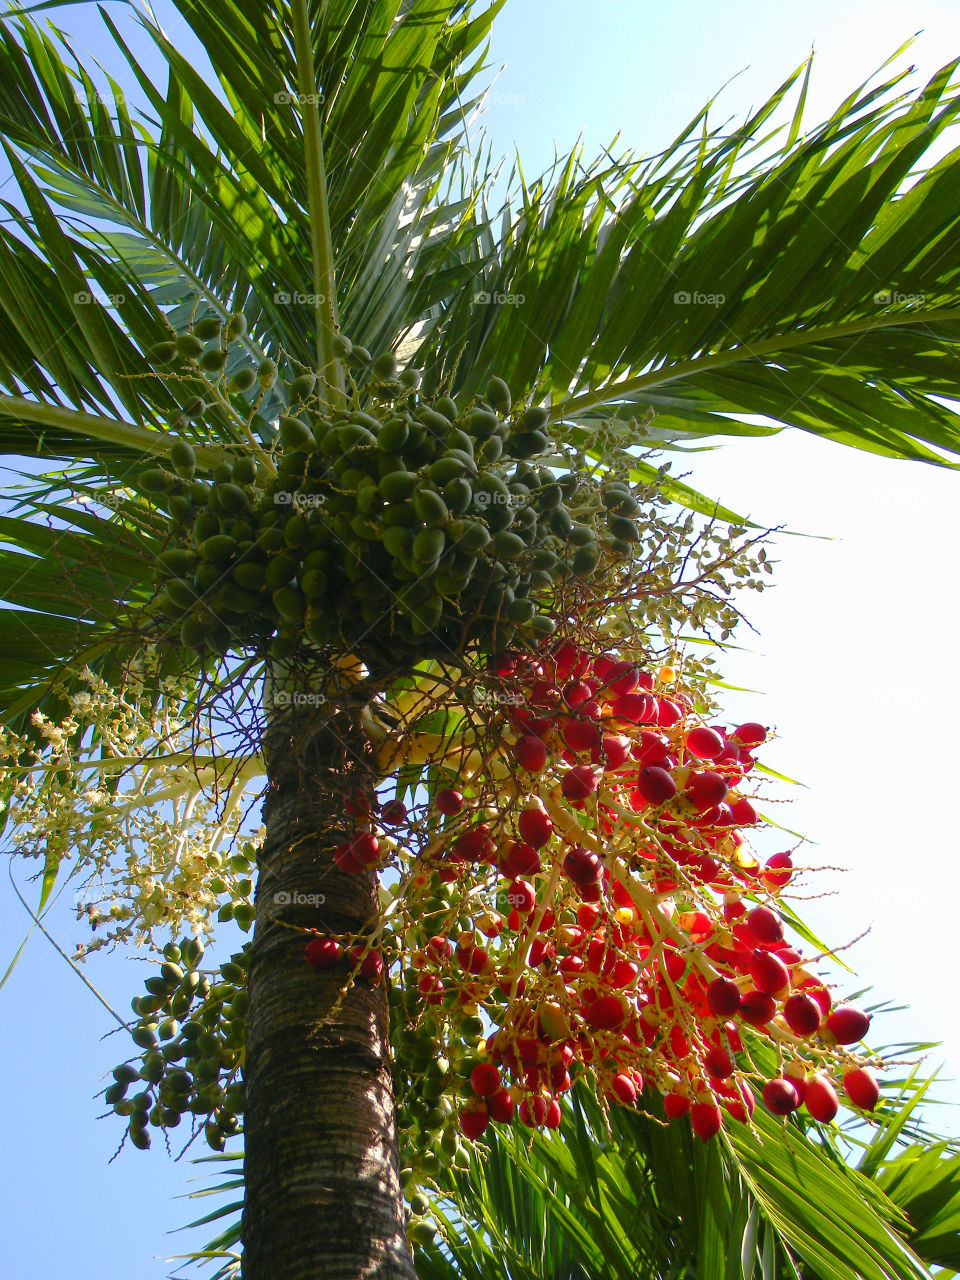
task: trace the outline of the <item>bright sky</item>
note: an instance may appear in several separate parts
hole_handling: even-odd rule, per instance
[[[875,1022],[874,1041],[942,1040],[953,1075],[960,1069],[960,1041],[953,984],[957,838],[951,822],[960,698],[950,672],[959,476],[913,464],[891,463],[792,433],[691,457],[692,482],[758,521],[820,536],[779,538],[776,588],[746,601],[759,637],[741,636],[750,652],[731,654],[724,666],[730,682],[762,692],[731,696],[731,713],[776,724],[780,737],[768,754],[769,764],[807,784],[778,818],[817,841],[805,857],[811,864],[849,869],[816,877],[818,886],[838,893],[805,906],[808,921],[831,941],[846,942],[869,926],[873,932],[850,953],[860,978],[849,980],[907,1008]],[[528,177],[585,131],[588,157],[621,130],[623,143],[649,152],[668,143],[708,97],[739,72],[718,106],[721,120],[759,104],[816,45],[818,53],[807,117],[815,122],[922,26],[924,33],[908,57],[927,75],[960,50],[960,10],[948,4],[755,0],[676,0],[671,6],[613,0],[512,0],[496,29],[492,59],[503,66],[486,118],[495,151],[519,147]],[[74,1280],[132,1276],[157,1280],[171,1270],[162,1260],[186,1245],[164,1234],[204,1209],[173,1198],[198,1171],[171,1162],[159,1147],[142,1154],[127,1150],[108,1167],[121,1133],[116,1121],[97,1121],[99,1080],[128,1051],[117,1036],[100,1043],[111,1020],[36,934],[0,999],[7,1049],[0,1062],[0,1149],[5,1150],[5,1250],[9,1275],[68,1275]],[[90,964],[90,975],[123,1012],[147,972],[135,961]],[[56,20],[112,67],[119,61],[97,30],[93,4],[56,12]],[[4,967],[25,931],[22,914],[6,885],[0,888]],[[65,911],[53,927],[66,946],[77,934]],[[960,1120],[946,1112],[935,1119],[943,1129],[960,1133]],[[955,1083],[940,1092],[960,1102]],[[125,7],[109,5],[124,27]]]

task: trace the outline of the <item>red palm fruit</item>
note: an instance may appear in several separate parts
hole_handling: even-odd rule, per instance
[[[435,935],[429,939],[425,947],[426,954],[432,959],[439,960],[444,960],[449,959],[453,952],[453,949],[449,939],[442,935]]]
[[[718,805],[725,799],[728,789],[725,779],[718,773],[709,770],[695,771],[690,774],[686,790],[687,796],[698,810],[706,810]]]
[[[559,1128],[562,1118],[562,1111],[559,1103],[556,1098],[551,1098],[547,1103],[542,1123],[545,1128],[553,1130]]]
[[[792,879],[793,869],[793,864],[791,856],[788,852],[781,852],[772,855],[767,861],[760,877],[765,886],[772,892],[784,887]],[[740,825],[747,825],[741,821]]]
[[[305,961],[313,967],[324,968],[333,964],[342,956],[343,948],[333,938],[314,938],[309,940],[305,946],[304,955]]]
[[[792,1081],[781,1076],[768,1082],[765,1086],[763,1092],[763,1100],[766,1106],[774,1115],[781,1116],[789,1115],[796,1110],[800,1103],[799,1092]]]
[[[742,1020],[755,1027],[759,1028],[765,1026],[775,1014],[777,1004],[771,995],[757,990],[750,990],[743,994],[739,1014]]]
[[[637,1086],[631,1077],[621,1072],[614,1076],[610,1085],[610,1091],[617,1100],[625,1105],[631,1105],[635,1103],[638,1095]]]
[[[850,1005],[841,1005],[831,1011],[826,1020],[826,1028],[840,1044],[851,1044],[862,1040],[868,1032],[872,1016]]]
[[[451,789],[442,789],[435,796],[435,806],[440,813],[447,816],[454,816],[460,813],[464,806],[464,798],[461,792]]]
[[[474,975],[489,973],[493,967],[488,954],[483,947],[467,945],[458,947],[456,955],[460,966],[467,972]]]
[[[512,879],[537,874],[541,869],[541,860],[535,848],[525,842],[512,842],[501,864],[501,870],[506,877]]]
[[[354,854],[364,866],[371,866],[379,860],[380,852],[380,846],[378,838],[371,833],[359,833],[351,842],[351,847]]]
[[[829,991],[820,982],[813,978],[807,977],[799,985],[818,1005],[823,1016],[829,1014],[832,1004],[832,999]]]
[[[589,666],[589,657],[575,646],[567,642],[558,647],[553,656],[557,680],[564,680],[573,673],[581,673],[587,670]]]
[[[670,773],[666,770],[658,766],[647,766],[640,771],[637,781],[637,789],[645,801],[652,805],[658,805],[670,800],[677,794],[677,785]]]
[[[713,760],[718,758],[724,750],[724,740],[720,733],[713,729],[706,726],[697,726],[688,732],[685,739],[685,745],[690,753],[700,758]]]
[[[823,1123],[830,1123],[835,1117],[839,1108],[838,1096],[832,1084],[824,1076],[815,1073],[806,1078],[803,1102],[806,1109],[813,1118]]]
[[[361,976],[371,981],[378,981],[384,970],[384,963],[380,952],[375,949],[366,950],[363,946],[352,947],[350,954],[354,962],[359,964],[359,972]]]
[[[657,700],[657,723],[661,726],[667,728],[677,725],[683,718],[683,711],[679,703],[674,700],[662,697]]]
[[[586,903],[581,903],[576,910],[578,924],[582,930],[590,931],[596,924],[600,916],[600,912],[599,908],[592,904]]]
[[[556,1064],[550,1067],[549,1074],[550,1085],[555,1093],[561,1093],[570,1089],[572,1085],[572,1080],[568,1069],[562,1064]]]
[[[624,1002],[619,996],[611,994],[598,997],[584,1011],[585,1020],[594,1029],[606,1030],[613,1029],[622,1025],[626,1018],[626,1010]]]
[[[735,1071],[735,1064],[730,1054],[720,1046],[714,1046],[705,1054],[704,1063],[710,1075],[722,1080],[727,1078]]]
[[[534,1095],[521,1101],[519,1109],[519,1118],[524,1125],[531,1128],[538,1127],[544,1123],[547,1109],[547,1102],[541,1095]]]
[[[800,965],[802,958],[800,952],[785,943],[782,943],[771,949],[788,968],[793,965]]]
[[[753,747],[761,745],[766,739],[768,730],[762,725],[755,722],[747,722],[737,727],[729,736],[737,742],[747,747]]]
[[[712,1013],[717,1017],[728,1018],[739,1011],[741,1003],[741,993],[736,983],[730,979],[719,976],[708,985],[706,995],[708,1005]]]
[[[720,1131],[722,1125],[722,1113],[720,1107],[712,1102],[696,1102],[691,1108],[691,1122],[694,1134],[705,1142],[711,1139]]]
[[[508,1089],[503,1088],[486,1098],[486,1103],[490,1119],[500,1123],[511,1123],[515,1110],[515,1102]]]
[[[459,1127],[461,1132],[467,1139],[472,1141],[477,1139],[484,1133],[490,1121],[490,1116],[487,1106],[479,1099],[472,1099],[465,1104],[460,1113],[459,1120]]]
[[[614,964],[609,976],[609,984],[616,989],[621,989],[633,984],[639,973],[639,966],[634,962],[621,956]]]
[[[639,739],[634,742],[631,748],[631,756],[643,766],[652,765],[657,765],[661,767],[668,767],[666,763],[671,757],[669,745],[662,736],[652,731],[644,729],[640,733]]]
[[[740,1081],[736,1086],[740,1096],[739,1100],[730,1101],[726,1105],[726,1110],[731,1117],[742,1123],[754,1114],[756,1102],[752,1089],[746,1081]]]
[[[871,1072],[864,1068],[853,1068],[843,1073],[843,1084],[848,1097],[858,1108],[872,1112],[880,1101],[880,1089],[877,1081]]]
[[[598,725],[586,719],[568,720],[562,730],[563,741],[569,749],[575,752],[580,752],[589,750],[600,742],[601,736],[601,731]]]
[[[522,839],[533,848],[538,849],[544,846],[549,840],[553,832],[553,823],[546,811],[540,808],[524,809],[520,814],[518,821],[518,832]]]
[[[584,800],[595,792],[599,786],[600,776],[597,770],[593,766],[585,765],[577,765],[570,769],[564,774],[561,784],[562,793],[567,800],[578,801]]]
[[[531,967],[537,967],[545,961],[553,958],[555,953],[553,945],[538,938],[533,941],[530,948],[528,962]]]
[[[672,1093],[664,1096],[663,1101],[664,1109],[667,1116],[671,1120],[680,1118],[689,1112],[691,1106],[689,1098],[678,1094]]]
[[[776,996],[788,989],[790,984],[789,970],[777,956],[771,952],[756,949],[750,959],[750,973],[756,987],[759,991]]]
[[[798,1036],[805,1037],[813,1035],[819,1028],[822,1017],[821,1009],[817,1003],[810,995],[799,991],[792,994],[784,1004],[784,1017],[791,1030]]]
[[[739,796],[734,799],[731,805],[731,811],[734,822],[740,827],[756,825],[760,821],[753,804],[747,797]]]
[[[563,862],[563,870],[569,879],[579,885],[587,885],[596,884],[600,879],[602,872],[602,862],[600,857],[596,852],[588,850],[580,846],[574,846],[567,853]]]
[[[384,804],[380,811],[380,819],[385,825],[392,826],[397,826],[404,822],[408,812],[405,804],[397,798]]]
[[[727,1020],[722,1029],[725,1037],[724,1041],[734,1053],[740,1052],[743,1047],[742,1040],[738,1029],[735,1023]]]
[[[487,669],[497,676],[506,676],[511,674],[517,669],[518,661],[518,655],[507,650],[490,655],[487,660]]]
[[[490,827],[485,822],[462,833],[454,842],[452,851],[457,860],[473,862],[478,860],[487,861],[493,849],[493,844]]]
[[[436,974],[422,974],[418,982],[418,989],[425,1002],[429,1004],[441,1004],[444,992],[444,985],[441,979]]]
[[[483,1097],[488,1097],[498,1092],[501,1087],[501,1078],[499,1069],[494,1063],[488,1061],[479,1063],[472,1071],[470,1077],[470,1085],[476,1095]]]
[[[547,748],[544,742],[539,737],[529,734],[518,739],[513,749],[515,758],[518,764],[528,772],[536,774],[542,771],[546,764],[547,758]]]
[[[608,734],[602,737],[602,752],[608,767],[612,769],[617,769],[629,759],[631,754],[630,749],[631,745],[629,739],[622,735]]]
[[[529,914],[534,908],[536,904],[536,895],[533,886],[527,881],[520,879],[512,880],[506,892],[506,900],[509,906],[520,914]]]
[[[335,849],[333,857],[335,863],[340,870],[352,874],[360,874],[364,869],[364,864],[353,847],[353,842],[342,844]]]
[[[563,689],[563,697],[569,707],[576,708],[588,700],[591,696],[593,691],[589,683],[581,679],[576,679],[568,682]]]
[[[762,906],[756,906],[746,914],[746,927],[759,946],[772,946],[782,941],[784,934],[784,926],[781,917],[770,908]]]
[[[652,681],[650,687],[642,679],[643,673],[633,664],[625,660],[619,660],[610,670],[605,679],[605,688],[610,697],[631,694],[640,686],[644,688],[652,687]]]

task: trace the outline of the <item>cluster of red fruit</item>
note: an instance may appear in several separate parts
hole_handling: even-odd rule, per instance
[[[803,1106],[813,1118],[829,1123],[837,1113],[839,1078],[851,1103],[871,1111],[880,1097],[876,1081],[854,1050],[868,1029],[870,1016],[848,1005],[834,1006],[830,992],[787,939],[777,899],[795,871],[789,854],[777,853],[761,864],[742,833],[761,821],[744,788],[767,730],[754,722],[730,729],[702,722],[668,666],[655,675],[617,654],[589,655],[567,643],[543,658],[502,654],[488,673],[501,692],[479,771],[435,792],[424,816],[395,800],[381,806],[378,830],[359,831],[336,852],[340,867],[354,872],[384,861],[384,829],[391,828],[411,858],[405,880],[407,969],[403,973],[425,1015],[446,1027],[446,1052],[465,1018],[482,1019],[485,1034],[468,1054],[449,1054],[465,1064],[451,1088],[467,1096],[459,1115],[462,1134],[476,1139],[492,1120],[555,1127],[560,1121],[559,1097],[580,1073],[589,1072],[607,1099],[638,1106],[644,1090],[658,1090],[671,1120],[689,1113],[694,1131],[705,1140],[718,1133],[725,1115],[746,1122],[755,1108],[752,1078],[770,1112],[783,1117]],[[773,1078],[761,1077],[749,1052],[751,1035],[773,1046],[778,1066]],[[380,956],[367,949],[356,961],[376,973]]]

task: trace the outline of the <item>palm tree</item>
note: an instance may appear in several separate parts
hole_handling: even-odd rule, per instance
[[[142,458],[167,455],[173,435],[193,445],[201,470],[246,449],[258,456],[289,391],[282,384],[247,421],[222,398],[200,417],[183,415],[201,385],[194,365],[156,368],[146,355],[201,316],[233,324],[243,359],[316,371],[331,409],[345,386],[339,331],[370,352],[416,351],[426,393],[472,397],[499,373],[519,399],[549,403],[553,433],[583,439],[603,420],[663,448],[708,435],[765,435],[788,425],[872,452],[942,464],[960,451],[960,419],[943,401],[958,394],[960,219],[953,197],[960,161],[952,152],[925,171],[923,158],[960,112],[949,65],[916,95],[902,92],[900,75],[852,94],[826,122],[804,133],[801,114],[808,64],[732,134],[711,127],[704,111],[662,155],[564,159],[538,181],[515,183],[516,208],[490,209],[497,175],[470,152],[467,124],[487,33],[502,4],[279,0],[258,7],[212,0],[176,6],[201,42],[218,78],[213,89],[148,17],[137,21],[170,70],[165,88],[151,82],[124,32],[104,18],[147,106],[138,120],[111,79],[103,89],[66,42],[21,16],[0,28],[0,129],[20,194],[0,235],[0,418],[5,450],[27,466],[30,518],[5,519],[0,581],[5,600],[3,717],[22,728],[37,705],[52,715],[78,655],[109,682],[136,648],[164,528],[142,477]],[[378,908],[374,875],[349,876],[333,867],[344,776],[372,786],[377,769],[351,718],[274,714],[263,742],[269,777],[252,954],[246,1060],[245,1270],[248,1278],[413,1276],[402,1211],[383,988],[354,986],[341,1002],[336,981],[303,972],[301,935],[278,927],[271,907],[278,893],[326,894],[326,917],[341,931],[358,931]],[[713,513],[716,505],[667,475],[663,491],[678,502]],[[64,491],[105,494],[99,514],[65,504]],[[799,81],[798,107],[779,133],[773,119]],[[256,683],[262,667],[247,658],[229,674]],[[294,909],[284,922],[310,927],[315,918]],[[60,869],[54,857],[45,869],[44,898]],[[637,459],[635,478],[650,479],[655,465]],[[182,650],[170,651],[170,670],[184,669]],[[498,306],[500,295],[523,297],[523,306]],[[308,1034],[327,1013],[324,1037]]]

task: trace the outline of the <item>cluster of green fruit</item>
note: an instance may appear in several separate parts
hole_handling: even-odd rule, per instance
[[[516,642],[535,644],[553,632],[558,594],[569,583],[589,581],[601,567],[631,553],[638,539],[639,502],[626,481],[590,479],[552,456],[546,408],[513,409],[510,390],[500,378],[491,379],[484,396],[463,410],[447,395],[427,405],[418,394],[419,372],[398,367],[390,354],[374,361],[364,393],[353,391],[347,408],[329,414],[316,397],[314,375],[300,375],[286,391],[288,413],[280,417],[275,440],[257,461],[251,453],[217,466],[209,478],[198,477],[196,453],[184,438],[172,445],[168,466],[143,473],[142,486],[165,504],[171,516],[173,543],[159,556],[157,610],[189,649],[253,647],[282,659],[306,645],[363,649],[359,637],[375,628],[379,648],[386,632],[395,646],[420,653],[473,642],[494,650]],[[254,381],[276,376],[276,369],[248,372]],[[192,348],[179,354],[204,362]]]
[[[139,1021],[132,1031],[133,1042],[142,1050],[138,1066],[128,1061],[113,1069],[114,1082],[105,1090],[105,1101],[128,1122],[128,1136],[135,1147],[146,1150],[150,1145],[149,1128],[174,1129],[188,1113],[195,1125],[203,1121],[206,1141],[214,1151],[222,1151],[227,1138],[241,1132],[245,1093],[238,1071],[246,1033],[247,994],[246,987],[247,952],[245,947],[211,975],[199,972],[204,947],[197,939],[188,938],[164,947],[164,961],[158,975],[145,979],[146,994],[131,1001]],[[142,1087],[132,1097],[128,1092],[134,1084]]]

